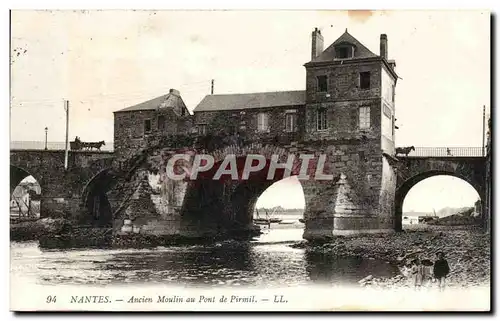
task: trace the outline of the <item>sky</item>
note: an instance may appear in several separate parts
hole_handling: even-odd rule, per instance
[[[482,109],[485,104],[489,115],[490,89],[490,13],[477,11],[131,11],[13,11],[11,29],[11,141],[43,141],[48,126],[48,141],[64,141],[65,125],[64,98],[70,101],[70,117],[69,136],[88,141],[113,141],[113,111],[162,95],[172,88],[179,90],[189,110],[193,110],[210,90],[210,80],[215,79],[215,94],[305,89],[305,63],[310,60],[311,32],[315,27],[321,28],[326,48],[346,30],[378,55],[380,33],[388,34],[388,59],[395,59],[399,78],[396,89],[396,115],[397,121],[396,144],[400,146],[482,146]],[[264,198],[267,205],[282,196],[290,196],[291,191]],[[295,186],[294,199],[300,199],[300,186],[290,180],[289,189]],[[429,200],[438,200],[438,188],[430,186]],[[414,211],[425,205],[416,202]],[[476,192],[470,189],[469,198]]]

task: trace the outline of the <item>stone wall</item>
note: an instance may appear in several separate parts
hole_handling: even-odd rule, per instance
[[[259,141],[265,139],[273,139],[277,138],[284,142],[297,141],[301,140],[303,136],[305,128],[305,113],[304,106],[285,106],[281,107],[250,109],[213,111],[207,112],[195,112],[194,117],[194,122],[198,129],[200,125],[206,125],[207,133],[216,134],[221,132],[232,133],[238,132],[242,135],[255,141]],[[287,112],[296,113],[297,126],[296,131],[291,132],[287,132],[285,122]],[[257,118],[259,113],[266,113],[268,116],[268,121],[269,127],[267,131],[259,131]]]
[[[129,151],[137,151],[145,147],[146,142],[144,136],[148,135],[144,132],[144,121],[149,118],[152,122],[151,126],[154,127],[156,123],[155,110],[146,110],[143,111],[118,112],[114,114],[114,149],[118,156],[120,156]]]
[[[146,110],[119,112],[115,112],[114,117],[114,147],[117,159],[129,158],[133,155],[148,147],[148,139],[153,137],[164,136],[168,137],[172,135],[187,134],[191,133],[192,129],[192,115],[187,114],[183,116],[179,116],[174,113],[172,109],[161,109],[157,110]],[[151,120],[151,130],[148,132],[145,131],[145,120]],[[163,120],[159,125],[159,121]]]
[[[386,194],[386,190],[394,190],[395,180],[383,181],[383,160],[379,150],[380,146],[376,144],[364,144],[358,140],[330,142],[326,149],[327,153],[332,155],[329,159],[329,166],[334,174],[335,180],[331,182],[304,182],[303,186],[306,194],[314,195],[308,204],[305,212],[306,220],[306,227],[303,238],[324,237],[330,237],[337,234],[343,234],[374,230],[380,231],[391,228],[390,223],[384,218],[391,214],[387,210],[387,206],[381,207],[380,202],[380,197]]]
[[[376,97],[381,97],[381,71],[382,65],[380,61],[372,62],[362,62],[346,61],[342,64],[333,64],[325,66],[309,67],[306,74],[306,99],[307,103],[316,103],[364,99],[370,99]],[[361,89],[359,86],[359,72],[370,72],[370,89]],[[328,78],[328,92],[318,92],[317,76],[321,76],[325,74]],[[330,93],[330,98],[325,95]]]

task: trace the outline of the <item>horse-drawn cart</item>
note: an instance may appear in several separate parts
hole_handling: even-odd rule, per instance
[[[105,141],[95,142],[82,142],[77,136],[74,141],[70,142],[70,150],[78,151],[81,150],[93,150],[94,148],[99,151],[104,144],[105,146]]]
[[[77,141],[74,141],[70,142],[70,150],[81,150],[81,142]]]

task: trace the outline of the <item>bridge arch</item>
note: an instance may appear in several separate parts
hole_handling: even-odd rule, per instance
[[[406,166],[405,170],[398,171],[398,180],[395,195],[395,231],[402,231],[403,205],[408,192],[417,184],[428,178],[439,176],[449,176],[458,178],[469,184],[475,190],[479,196],[483,205],[483,211],[484,213],[485,189],[483,172],[478,168],[475,162],[470,164],[464,163],[457,164],[452,161],[447,162],[443,161],[435,162],[431,160],[426,161],[418,160],[419,166],[412,165]]]
[[[10,167],[10,194],[13,194],[12,193],[16,187],[21,181],[27,177],[31,176],[40,184],[42,183],[41,182],[37,174],[33,175],[30,171],[16,165],[11,164]]]
[[[116,179],[112,172],[112,168],[110,167],[101,170],[94,175],[84,186],[81,193],[81,212],[82,214],[79,219],[80,224],[104,227],[111,227],[113,220],[113,207],[109,199],[108,193],[116,183]]]
[[[227,227],[235,231],[239,228],[246,229],[251,227],[254,209],[258,199],[270,186],[286,177],[297,175],[301,167],[301,161],[298,156],[302,149],[295,146],[287,146],[281,147],[271,143],[253,143],[249,144],[233,144],[212,150],[207,150],[192,148],[178,149],[166,147],[159,147],[155,150],[148,151],[148,156],[143,158],[146,162],[136,168],[140,167],[154,174],[159,173],[165,188],[174,191],[182,189],[173,187],[180,182],[168,179],[165,174],[168,162],[174,155],[186,153],[190,155],[192,161],[195,155],[204,154],[211,155],[214,159],[214,166],[212,171],[200,172],[196,180],[192,181],[188,178],[179,184],[188,183],[182,198],[178,204],[182,219],[181,225],[187,230],[207,230],[207,234],[212,230],[224,231]],[[218,168],[228,155],[235,156],[238,172],[238,180],[228,175],[224,175],[216,181],[212,179]],[[266,162],[264,168],[250,174],[249,179],[242,179],[242,170],[248,155],[260,155]],[[286,163],[290,155],[296,156],[289,175],[285,175],[284,169],[278,167],[273,177],[267,178],[270,166],[274,163],[282,165]],[[308,172],[313,178],[317,158],[309,162]],[[182,166],[186,166],[185,171],[189,172],[191,163],[187,162]],[[312,154],[313,152],[304,149],[305,153]],[[272,155],[277,155],[278,159],[273,159]],[[176,165],[184,163],[176,161]],[[323,173],[328,173],[327,167]]]
[[[42,199],[41,196],[41,185],[39,179],[26,169],[14,165],[10,165],[10,199],[11,213],[13,206],[15,208],[14,212],[18,212],[19,217],[27,215],[30,217],[36,217],[40,215],[40,208]],[[22,182],[26,180],[30,176],[35,182],[26,181],[26,185],[23,187],[20,186]],[[16,192],[15,192],[18,185],[21,188]]]

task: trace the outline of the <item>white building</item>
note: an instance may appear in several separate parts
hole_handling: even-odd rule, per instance
[[[409,225],[418,224],[419,222],[419,217],[417,216],[413,216],[403,215],[402,224],[405,225]]]

